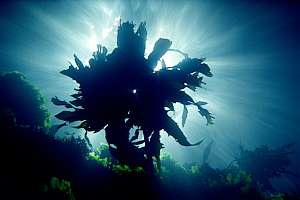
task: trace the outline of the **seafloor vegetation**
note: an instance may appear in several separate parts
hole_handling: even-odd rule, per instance
[[[73,137],[59,141],[49,134],[48,114],[39,91],[26,81],[25,77],[19,73],[9,73],[1,76],[0,83],[2,96],[0,106],[1,136],[1,183],[0,187],[2,195],[8,199],[120,199],[228,199],[270,199],[274,200],[293,199],[300,199],[296,194],[285,194],[270,188],[268,181],[271,177],[286,173],[290,162],[287,156],[293,145],[287,145],[277,149],[273,149],[262,146],[253,151],[241,149],[241,157],[236,162],[225,169],[214,169],[206,162],[210,149],[205,150],[202,164],[193,163],[182,165],[173,160],[169,154],[161,153],[161,170],[156,169],[156,174],[147,173],[142,167],[131,167],[125,164],[121,164],[110,155],[107,145],[103,145],[97,149],[91,149],[83,139]],[[22,111],[32,113],[30,121],[23,119]],[[23,98],[14,98],[20,94]],[[258,175],[263,172],[264,176]],[[267,155],[271,159],[266,159]],[[260,159],[263,155],[265,159]]]

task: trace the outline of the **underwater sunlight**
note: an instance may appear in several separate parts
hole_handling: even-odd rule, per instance
[[[162,180],[177,182],[183,176],[195,177],[203,172],[223,178],[215,182],[204,182],[200,184],[214,186],[223,183],[231,186],[243,181],[242,190],[249,191],[251,181],[256,179],[255,175],[251,176],[246,173],[255,171],[249,162],[264,157],[254,157],[269,152],[282,155],[281,160],[289,174],[280,178],[271,173],[270,178],[263,174],[256,175],[264,178],[269,194],[273,194],[270,188],[290,194],[300,190],[300,181],[296,174],[300,174],[300,109],[298,105],[300,101],[300,61],[300,4],[295,1],[233,1],[152,0],[50,1],[19,0],[0,3],[0,25],[1,91],[8,96],[14,92],[5,91],[5,86],[25,85],[12,91],[24,90],[22,94],[13,97],[19,99],[28,93],[32,98],[24,98],[24,105],[31,106],[30,100],[41,102],[33,112],[43,116],[44,121],[34,125],[34,133],[40,133],[45,127],[56,137],[63,140],[71,138],[71,144],[78,142],[75,137],[79,137],[88,143],[88,148],[93,151],[88,154],[88,159],[100,165],[109,178],[111,172],[119,174],[131,172],[140,173],[144,170],[164,172]],[[44,185],[47,191],[51,191],[51,187],[69,195],[67,199],[88,194],[88,189],[72,194],[69,180],[57,171],[57,178],[53,177]],[[192,99],[176,101],[176,97],[166,97],[174,88],[162,82],[186,73],[184,77],[192,76],[200,82],[197,86],[185,82],[175,83],[177,92]],[[14,123],[21,123],[21,127],[9,127],[9,130],[27,133],[25,114],[8,113],[4,105],[5,114],[3,118],[8,121],[12,115]],[[126,128],[131,144],[136,144],[138,150],[115,137],[113,132],[122,132]],[[59,147],[54,152],[67,149],[61,144],[51,139],[51,145]],[[198,69],[189,71],[185,68],[197,60]],[[145,45],[139,58],[127,56],[133,54],[139,54],[138,47]],[[171,170],[180,171],[178,177],[170,179]],[[130,29],[132,24],[134,37],[119,28]],[[102,91],[114,97],[103,100]],[[156,150],[151,151],[150,142],[155,140]],[[241,171],[227,172],[232,167],[240,167]],[[130,167],[115,164],[115,159],[125,163]],[[72,109],[79,114],[75,118],[67,109]],[[152,67],[146,70],[138,68],[138,65]],[[91,62],[98,67],[94,72],[86,71],[93,70]],[[10,101],[3,98],[0,102],[6,105]],[[169,121],[170,126],[164,125],[160,120]],[[81,180],[83,175],[77,175],[74,181]],[[43,122],[47,120],[47,126],[38,128]],[[75,152],[83,156],[84,148]],[[38,141],[44,141],[44,136],[38,136]],[[58,158],[53,157],[53,162],[60,162]],[[116,178],[123,183],[126,179]],[[111,150],[112,157],[106,155]],[[168,186],[168,191],[172,191],[172,187]],[[251,159],[247,161],[242,155]],[[134,178],[138,183],[139,177]],[[195,198],[190,195],[187,199]],[[115,115],[122,117],[115,119]],[[123,91],[128,90],[130,95]],[[244,199],[240,196],[235,199]]]

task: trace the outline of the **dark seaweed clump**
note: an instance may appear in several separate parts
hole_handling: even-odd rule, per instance
[[[71,95],[74,99],[68,103],[55,97],[51,99],[55,105],[63,106],[67,109],[57,114],[56,117],[68,123],[80,122],[79,128],[84,129],[86,133],[91,132],[96,133],[104,129],[110,153],[120,162],[132,166],[142,166],[149,172],[154,171],[153,158],[160,169],[160,151],[163,147],[159,136],[165,132],[172,137],[180,144],[184,146],[200,145],[203,139],[195,143],[190,143],[176,122],[167,114],[174,110],[174,104],[178,103],[183,105],[182,126],[184,126],[188,113],[188,106],[196,108],[201,116],[205,117],[208,124],[212,124],[214,118],[210,112],[203,107],[207,102],[196,101],[186,93],[188,89],[194,92],[204,84],[202,76],[213,77],[210,69],[203,58],[191,58],[179,50],[170,49],[172,42],[164,37],[157,40],[151,53],[145,58],[145,52],[147,36],[146,23],[141,23],[136,31],[134,23],[126,22],[118,26],[117,47],[109,54],[106,47],[98,46],[98,50],[89,61],[89,66],[85,66],[78,57],[74,55],[76,67],[71,64],[66,70],[60,72],[71,78],[79,84],[79,88],[75,89],[76,93]],[[167,51],[175,51],[183,55],[183,60],[174,66],[167,66],[162,58]],[[159,61],[161,65],[161,70],[156,68]],[[133,131],[133,136],[129,133]]]
[[[17,72],[12,72],[1,76],[0,83],[0,91],[1,95],[0,102],[0,106],[1,112],[7,112],[13,113],[15,119],[17,124],[25,126],[27,125],[35,127],[46,128],[50,128],[50,120],[49,118],[50,114],[47,110],[45,106],[45,99],[40,93],[38,89],[28,82],[22,74]]]

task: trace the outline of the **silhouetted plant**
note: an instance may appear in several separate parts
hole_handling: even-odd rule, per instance
[[[84,161],[88,151],[85,140],[78,138],[71,138],[63,140],[57,140],[53,137],[46,134],[49,126],[49,114],[44,104],[45,102],[44,98],[36,88],[26,80],[25,76],[17,72],[11,72],[0,76],[0,89],[2,95],[0,101],[0,119],[1,123],[0,146],[0,156],[1,160],[0,171],[1,182],[0,185],[1,195],[10,195],[6,198],[13,199],[18,199],[20,194],[24,198],[36,199],[41,195],[40,190],[41,184],[45,184],[52,176],[74,180],[73,168],[80,165]]]
[[[0,109],[2,114],[6,113],[7,115],[9,112],[15,117],[15,121],[18,125],[29,126],[27,125],[41,128],[50,128],[50,115],[45,106],[45,98],[41,94],[38,89],[31,84],[27,81],[24,75],[18,72],[11,72],[1,75],[0,76],[0,91],[1,95],[0,102]]]
[[[85,66],[75,54],[76,69],[71,63],[68,69],[60,72],[74,80],[80,85],[76,93],[71,95],[75,100],[68,102],[60,100],[56,97],[52,98],[53,104],[63,106],[74,111],[63,111],[55,117],[70,123],[81,120],[81,124],[76,128],[82,128],[90,132],[98,132],[104,129],[111,154],[118,159],[120,163],[142,166],[153,172],[153,157],[155,157],[159,167],[160,151],[162,145],[160,141],[160,134],[162,130],[173,137],[178,143],[184,146],[199,145],[203,140],[193,144],[189,142],[175,121],[167,113],[174,110],[174,103],[179,103],[183,105],[182,125],[186,120],[188,111],[187,106],[195,106],[201,115],[205,117],[208,124],[212,124],[213,117],[209,111],[202,107],[206,102],[195,102],[193,98],[186,93],[185,89],[195,90],[203,84],[201,74],[209,77],[213,76],[208,65],[204,63],[204,59],[190,58],[179,50],[170,49],[172,41],[160,38],[147,58],[144,57],[147,36],[146,23],[141,23],[135,32],[133,23],[125,22],[118,27],[117,46],[109,55],[106,47],[98,46],[98,50],[89,61],[89,66]],[[184,59],[175,66],[167,66],[161,57],[168,51],[174,51],[184,55]],[[163,67],[159,70],[154,70],[160,60]],[[134,135],[130,138],[129,130],[134,129]],[[143,134],[143,139],[138,141],[139,135]]]

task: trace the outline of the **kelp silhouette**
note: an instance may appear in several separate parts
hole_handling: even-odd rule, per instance
[[[173,103],[181,103],[184,107],[182,120],[184,125],[188,112],[186,106],[192,105],[197,107],[200,114],[207,119],[207,124],[212,124],[213,117],[209,111],[202,107],[206,102],[195,102],[192,97],[185,93],[184,89],[188,88],[194,91],[203,84],[201,74],[212,77],[209,66],[204,63],[204,59],[190,58],[178,50],[170,49],[172,41],[160,38],[155,44],[154,48],[147,58],[144,58],[147,34],[146,23],[141,23],[135,32],[134,23],[126,22],[118,25],[117,46],[109,55],[106,48],[98,45],[98,49],[89,61],[89,66],[84,66],[78,57],[74,55],[77,68],[70,64],[68,69],[61,71],[61,73],[75,80],[80,86],[72,96],[75,100],[68,102],[60,100],[56,97],[51,99],[54,104],[73,109],[73,111],[63,111],[55,116],[67,122],[81,121],[80,125],[75,128],[84,128],[87,133],[91,131],[96,132],[104,129],[111,154],[121,163],[143,166],[147,170],[153,170],[153,158],[155,158],[159,167],[159,161],[160,150],[163,146],[160,141],[160,132],[163,130],[173,137],[180,144],[184,146],[199,145],[203,140],[193,144],[189,142],[177,124],[167,113],[174,110]],[[184,55],[184,59],[175,66],[168,67],[161,58],[169,50],[176,51]],[[154,69],[160,60],[163,67],[158,71]],[[130,139],[130,129],[136,130]],[[143,139],[138,141],[139,135],[143,134]]]

